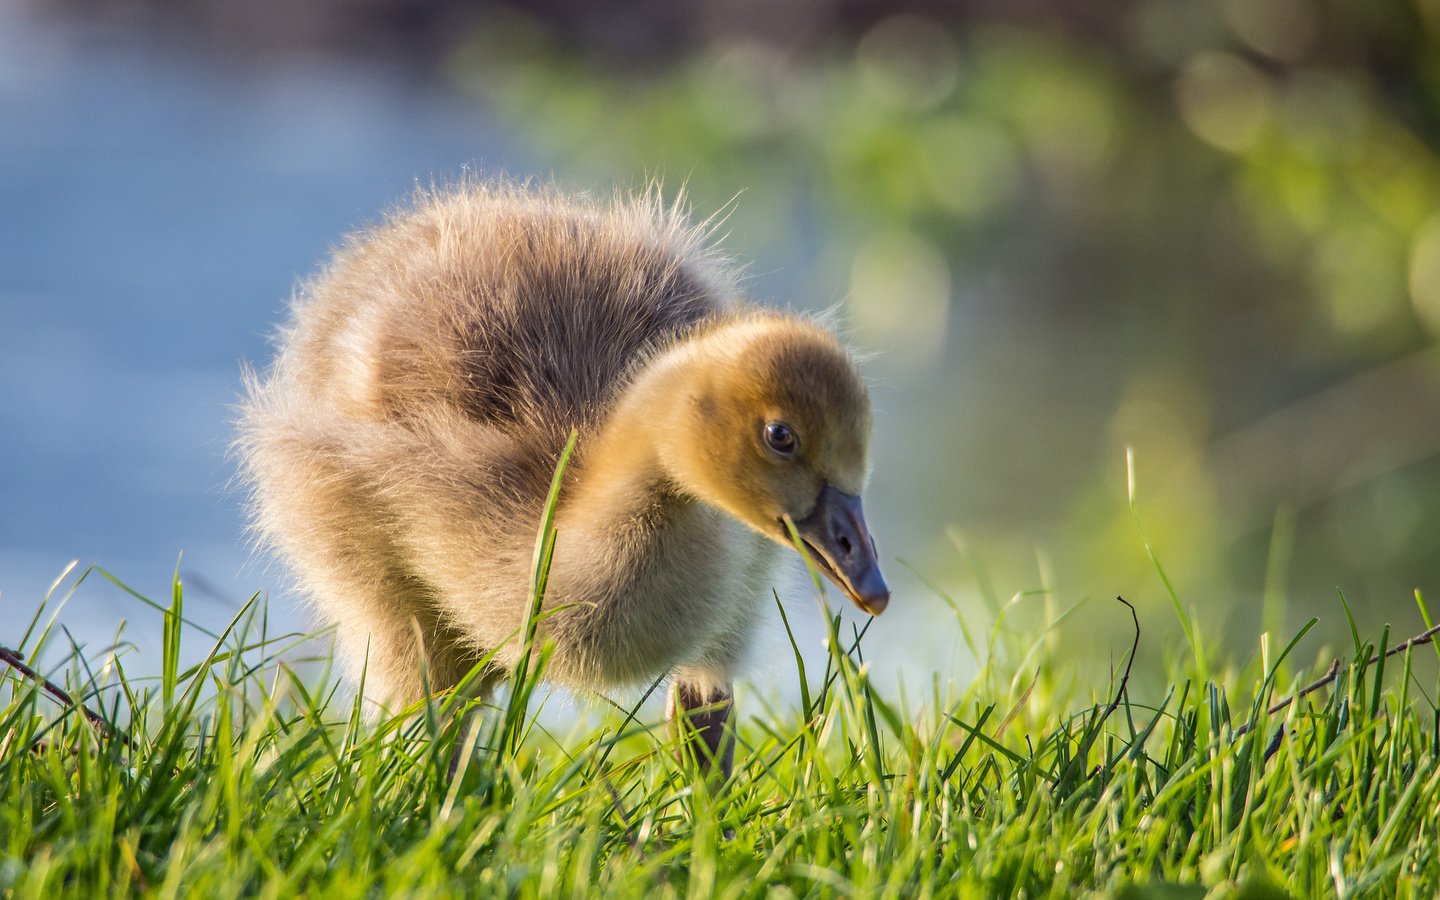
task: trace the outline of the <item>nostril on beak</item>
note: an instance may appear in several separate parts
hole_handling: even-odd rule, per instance
[[[853,547],[851,542],[848,537],[841,535],[838,539],[838,546],[844,556],[848,558],[853,553]]]

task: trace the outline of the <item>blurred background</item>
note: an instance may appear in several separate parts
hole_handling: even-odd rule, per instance
[[[291,292],[347,231],[377,220],[415,188],[471,172],[537,178],[604,194],[657,177],[704,216],[727,209],[725,249],[749,264],[748,291],[770,303],[839,311],[876,384],[876,467],[866,502],[897,597],[872,631],[875,670],[963,678],[974,662],[945,594],[980,641],[1003,608],[1009,627],[1032,630],[1079,603],[1048,645],[1049,668],[1115,661],[1129,648],[1129,615],[1110,599],[1121,593],[1138,607],[1149,660],[1178,649],[1179,618],[1136,525],[1146,532],[1180,602],[1218,657],[1248,658],[1265,629],[1281,641],[1318,614],[1316,638],[1349,648],[1341,590],[1366,634],[1422,630],[1412,593],[1440,588],[1440,0],[796,0],[463,3],[458,0],[74,0],[0,3],[0,611],[7,642],[72,558],[103,565],[144,594],[164,599],[180,551],[192,616],[220,626],[244,597],[276,587],[271,613],[299,628],[305,619],[275,568],[251,559],[226,449],[242,360],[263,364]],[[116,588],[89,581],[61,617],[78,642],[105,647],[125,618],[141,664],[157,643],[158,621]]]

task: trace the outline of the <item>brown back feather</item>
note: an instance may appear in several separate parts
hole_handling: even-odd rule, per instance
[[[377,363],[363,396],[351,396],[378,418],[413,419],[431,416],[436,405],[452,407],[477,422],[554,441],[571,429],[596,425],[639,360],[729,306],[729,285],[723,269],[702,245],[702,235],[653,199],[615,202],[608,206],[561,198],[551,192],[471,184],[458,191],[424,196],[413,211],[350,243],[309,291],[313,302],[376,322],[368,351]],[[311,332],[314,340],[333,340],[344,322]],[[317,384],[331,382],[330,373],[315,373]],[[364,301],[335,302],[346,293]]]

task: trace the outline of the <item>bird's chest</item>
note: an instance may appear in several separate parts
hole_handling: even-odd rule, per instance
[[[753,615],[767,554],[761,553],[766,541],[731,518],[706,507],[696,507],[687,526],[671,529],[649,546],[650,564],[641,568],[642,575],[632,589],[639,607],[662,608],[679,643],[707,643]]]
[[[704,505],[696,504],[673,512],[665,521],[636,527],[630,532],[613,534],[608,546],[614,558],[589,560],[592,571],[608,571],[612,577],[585,584],[572,582],[567,592],[578,614],[556,623],[557,663],[575,674],[567,680],[590,682],[590,688],[648,681],[677,665],[694,664],[715,646],[748,632],[760,609],[772,559],[764,539],[730,518]]]

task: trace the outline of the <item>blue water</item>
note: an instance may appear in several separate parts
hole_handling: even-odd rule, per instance
[[[400,71],[317,59],[232,63],[160,49],[146,38],[24,22],[0,6],[0,643],[14,644],[39,601],[72,560],[80,561],[58,593],[64,596],[87,565],[99,563],[142,594],[166,603],[179,554],[190,618],[218,629],[249,595],[284,584],[280,572],[250,554],[227,448],[243,360],[263,365],[270,352],[267,339],[298,280],[310,274],[344,233],[378,218],[420,183],[451,178],[468,168],[528,177],[537,155],[477,106],[431,81]],[[59,620],[93,657],[112,643],[124,620],[127,670],[149,674],[158,668],[159,616],[103,579],[91,577],[74,593]],[[905,603],[886,616],[870,643],[877,651],[894,642],[896,658],[914,664],[924,607]],[[822,630],[803,589],[786,596],[808,655],[819,655]],[[270,606],[273,630],[300,629],[309,624],[295,598],[277,592]],[[773,681],[789,683],[788,646],[774,625],[768,644]],[[941,661],[951,656],[955,639],[924,630]],[[765,280],[785,294],[785,268],[777,264]],[[197,635],[190,652],[202,654],[209,642]],[[892,587],[907,576],[891,564]],[[59,662],[63,635],[47,658]]]
[[[281,579],[250,561],[227,448],[242,359],[264,363],[268,336],[293,290],[345,232],[374,220],[422,181],[452,177],[467,166],[527,175],[514,141],[472,103],[461,103],[442,87],[401,73],[311,58],[263,65],[229,64],[155,48],[142,39],[23,21],[0,7],[0,642],[10,643],[69,560],[101,564],[143,594],[164,600],[180,552],[193,615],[222,625],[237,601]],[[138,620],[127,632],[141,661],[154,650],[156,616],[109,584],[86,582],[61,618],[77,639],[95,648],[109,645],[122,618]],[[303,622],[291,602],[274,604],[280,622]]]

